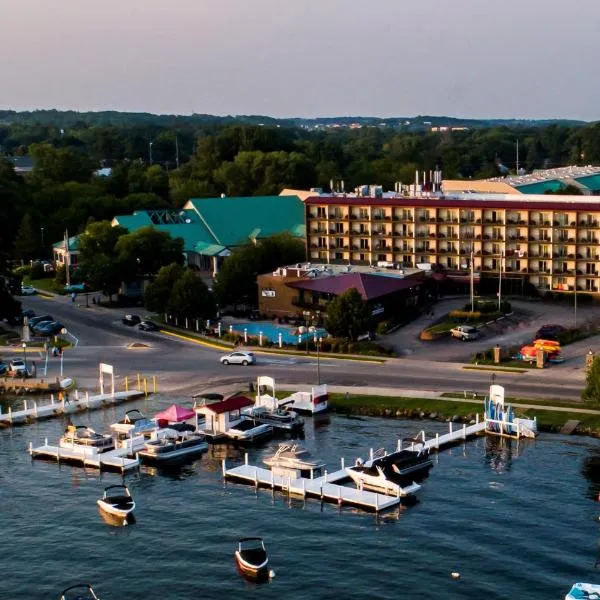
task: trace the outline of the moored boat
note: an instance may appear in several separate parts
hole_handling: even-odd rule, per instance
[[[126,525],[128,517],[133,513],[136,505],[126,485],[113,485],[105,488],[102,498],[98,499],[97,503],[100,509],[107,513],[121,518]]]
[[[312,479],[321,475],[325,466],[324,462],[311,456],[310,452],[298,443],[289,444],[284,443],[279,445],[278,450],[272,455],[265,457],[263,461],[271,470],[275,475],[294,478],[305,477]]]
[[[575,583],[572,587],[569,593],[565,596],[565,600],[600,600],[600,585],[596,584],[582,583]]]
[[[207,450],[208,446],[203,435],[195,432],[186,430],[182,431],[173,428],[174,425],[166,429],[158,430],[156,439],[152,439],[146,442],[143,449],[138,452],[138,456],[142,462],[160,463],[193,455],[198,454]]]
[[[94,591],[91,585],[87,584],[77,584],[64,589],[61,593],[59,600],[100,600]]]
[[[275,429],[284,432],[293,432],[303,430],[304,426],[304,421],[299,417],[295,411],[281,408],[270,410],[263,407],[253,407],[251,414],[255,421],[258,423],[269,425]]]
[[[63,435],[59,440],[59,446],[62,448],[83,448],[100,453],[115,449],[115,444],[112,436],[104,434],[99,434],[89,427],[81,425],[78,426],[70,424]]]
[[[228,438],[238,443],[254,443],[272,437],[274,428],[270,425],[258,422],[254,418],[244,416],[234,424],[225,432]]]
[[[247,537],[239,540],[238,547],[235,553],[235,560],[240,571],[247,577],[257,580],[263,580],[269,577],[268,558],[262,537]]]
[[[368,467],[360,463],[345,469],[350,478],[354,481],[359,489],[367,489],[388,495],[402,497],[413,495],[422,488],[420,485],[414,482],[408,485],[403,486],[387,477],[381,466],[377,465]]]

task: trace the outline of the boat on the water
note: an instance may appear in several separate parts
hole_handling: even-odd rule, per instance
[[[238,567],[242,574],[255,580],[266,580],[269,574],[268,563],[268,558],[262,537],[247,537],[239,540],[238,547],[235,553],[235,559]]]
[[[257,393],[255,402],[257,406],[266,406],[269,410],[280,409],[293,410],[302,413],[307,413],[313,415],[327,410],[328,406],[328,392],[327,385],[320,385],[312,388],[310,392],[298,391],[282,399],[278,399],[275,392],[275,382],[272,377],[264,376],[259,376],[257,382]]]
[[[397,481],[401,481],[408,477],[412,477],[416,475],[425,473],[433,466],[433,462],[430,457],[430,450],[417,440],[411,448],[401,449],[389,454],[382,448],[374,452],[371,458],[365,462],[364,467],[371,468],[379,466],[388,478]]]
[[[251,415],[257,423],[269,425],[275,429],[284,432],[296,432],[304,429],[304,421],[299,417],[295,411],[282,408],[278,408],[271,410],[264,407],[253,407]]]
[[[297,443],[281,443],[274,454],[264,458],[263,462],[270,467],[272,472],[276,475],[295,478],[304,477],[312,479],[321,475],[325,466],[324,462],[313,457],[307,449]]]
[[[91,428],[83,425],[75,425],[69,424],[64,434],[59,440],[59,446],[62,448],[83,448],[100,453],[115,449],[115,442],[111,435],[103,434],[99,434]]]
[[[98,505],[101,510],[111,515],[121,518],[126,525],[127,520],[134,510],[136,505],[126,485],[112,485],[105,488],[102,498],[97,500]]]
[[[402,486],[398,483],[388,478],[380,465],[376,465],[367,467],[361,463],[359,463],[351,467],[345,469],[350,478],[354,481],[359,489],[367,489],[388,495],[402,497],[413,495],[422,488],[420,485],[414,482],[406,486]]]
[[[100,600],[94,591],[91,585],[87,584],[77,584],[64,589],[61,593],[59,600]]]
[[[250,417],[243,416],[236,423],[231,425],[229,429],[225,433],[228,438],[238,443],[254,443],[272,437],[273,433],[273,427],[267,424],[261,423]]]
[[[129,449],[132,455],[143,448],[145,443],[156,433],[157,425],[156,420],[147,418],[142,412],[137,409],[133,409],[126,412],[124,418],[118,422],[111,424],[110,428],[113,433],[116,447]]]
[[[575,583],[572,587],[569,593],[565,596],[565,600],[600,600],[600,584],[579,583]]]
[[[142,462],[160,463],[182,458],[201,453],[207,450],[208,444],[205,440],[204,436],[194,431],[189,431],[187,426],[181,430],[177,429],[177,424],[172,424],[167,428],[158,430],[156,438],[150,440],[145,443],[143,449],[138,452],[138,456]]]

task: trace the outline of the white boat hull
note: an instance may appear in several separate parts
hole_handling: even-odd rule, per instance
[[[135,502],[132,502],[131,507],[125,510],[120,509],[105,501],[100,498],[97,502],[100,509],[108,514],[124,518],[125,519],[131,514],[132,514],[135,508]]]
[[[565,600],[600,600],[600,585],[596,584],[580,583],[575,583],[569,593],[565,596]]]
[[[156,453],[145,450],[138,452],[139,456],[146,459],[157,462],[164,462],[190,455],[200,453],[208,449],[208,444],[204,442],[200,444],[172,450],[165,452]]]
[[[422,487],[416,483],[406,486],[401,486],[394,482],[390,481],[384,477],[372,475],[346,467],[346,472],[359,488],[367,489],[392,496],[403,497],[415,494]]]

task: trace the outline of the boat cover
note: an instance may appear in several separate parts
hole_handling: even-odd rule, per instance
[[[195,412],[192,410],[173,403],[170,407],[163,411],[156,414],[154,418],[158,421],[161,420],[171,422],[179,422],[188,420],[195,417]]]
[[[600,585],[596,584],[580,583],[575,583],[569,593],[565,596],[565,600],[600,600]]]

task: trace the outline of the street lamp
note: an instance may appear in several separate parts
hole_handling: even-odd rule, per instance
[[[40,227],[41,233],[41,239],[42,249],[44,245],[44,227]]]
[[[27,366],[26,349],[27,345],[24,341],[22,344],[24,359],[25,372],[27,372]]]
[[[149,163],[151,166],[153,161],[152,158],[152,149],[153,143],[151,140],[149,143]]]
[[[320,337],[319,337],[316,344],[317,354],[317,384],[319,387],[320,383],[320,358],[319,360],[320,354],[319,355],[320,350],[320,346],[322,342],[322,338]]]

